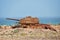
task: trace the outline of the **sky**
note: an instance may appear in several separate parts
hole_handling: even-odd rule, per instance
[[[27,16],[40,17],[60,17],[60,0],[0,0],[0,17],[23,17]]]

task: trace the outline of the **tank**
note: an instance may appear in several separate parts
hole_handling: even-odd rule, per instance
[[[13,20],[18,21],[18,24],[12,27],[15,28],[21,28],[19,27],[26,28],[39,28],[48,29],[56,31],[56,29],[55,29],[49,25],[47,24],[43,24],[39,23],[39,19],[36,17],[27,16],[27,17],[20,19],[8,18],[5,19],[9,20]]]

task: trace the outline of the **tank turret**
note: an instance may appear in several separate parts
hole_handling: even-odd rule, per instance
[[[38,24],[39,22],[38,18],[34,18],[30,16],[27,16],[29,17],[24,18],[23,17],[20,21],[21,24]]]
[[[21,20],[12,18],[5,18],[8,20],[13,20],[17,21],[21,24],[38,24],[39,23],[39,19],[37,18],[33,18],[35,17],[28,16],[28,17],[20,19]]]

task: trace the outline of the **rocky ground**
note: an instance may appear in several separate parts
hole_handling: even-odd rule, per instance
[[[0,40],[60,40],[60,31],[56,32],[57,31],[52,31],[48,29],[35,29],[23,28],[16,28],[14,29],[0,29]]]

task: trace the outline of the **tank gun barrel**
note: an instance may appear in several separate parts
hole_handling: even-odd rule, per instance
[[[19,21],[18,19],[10,18],[5,18],[8,20],[12,20]]]

